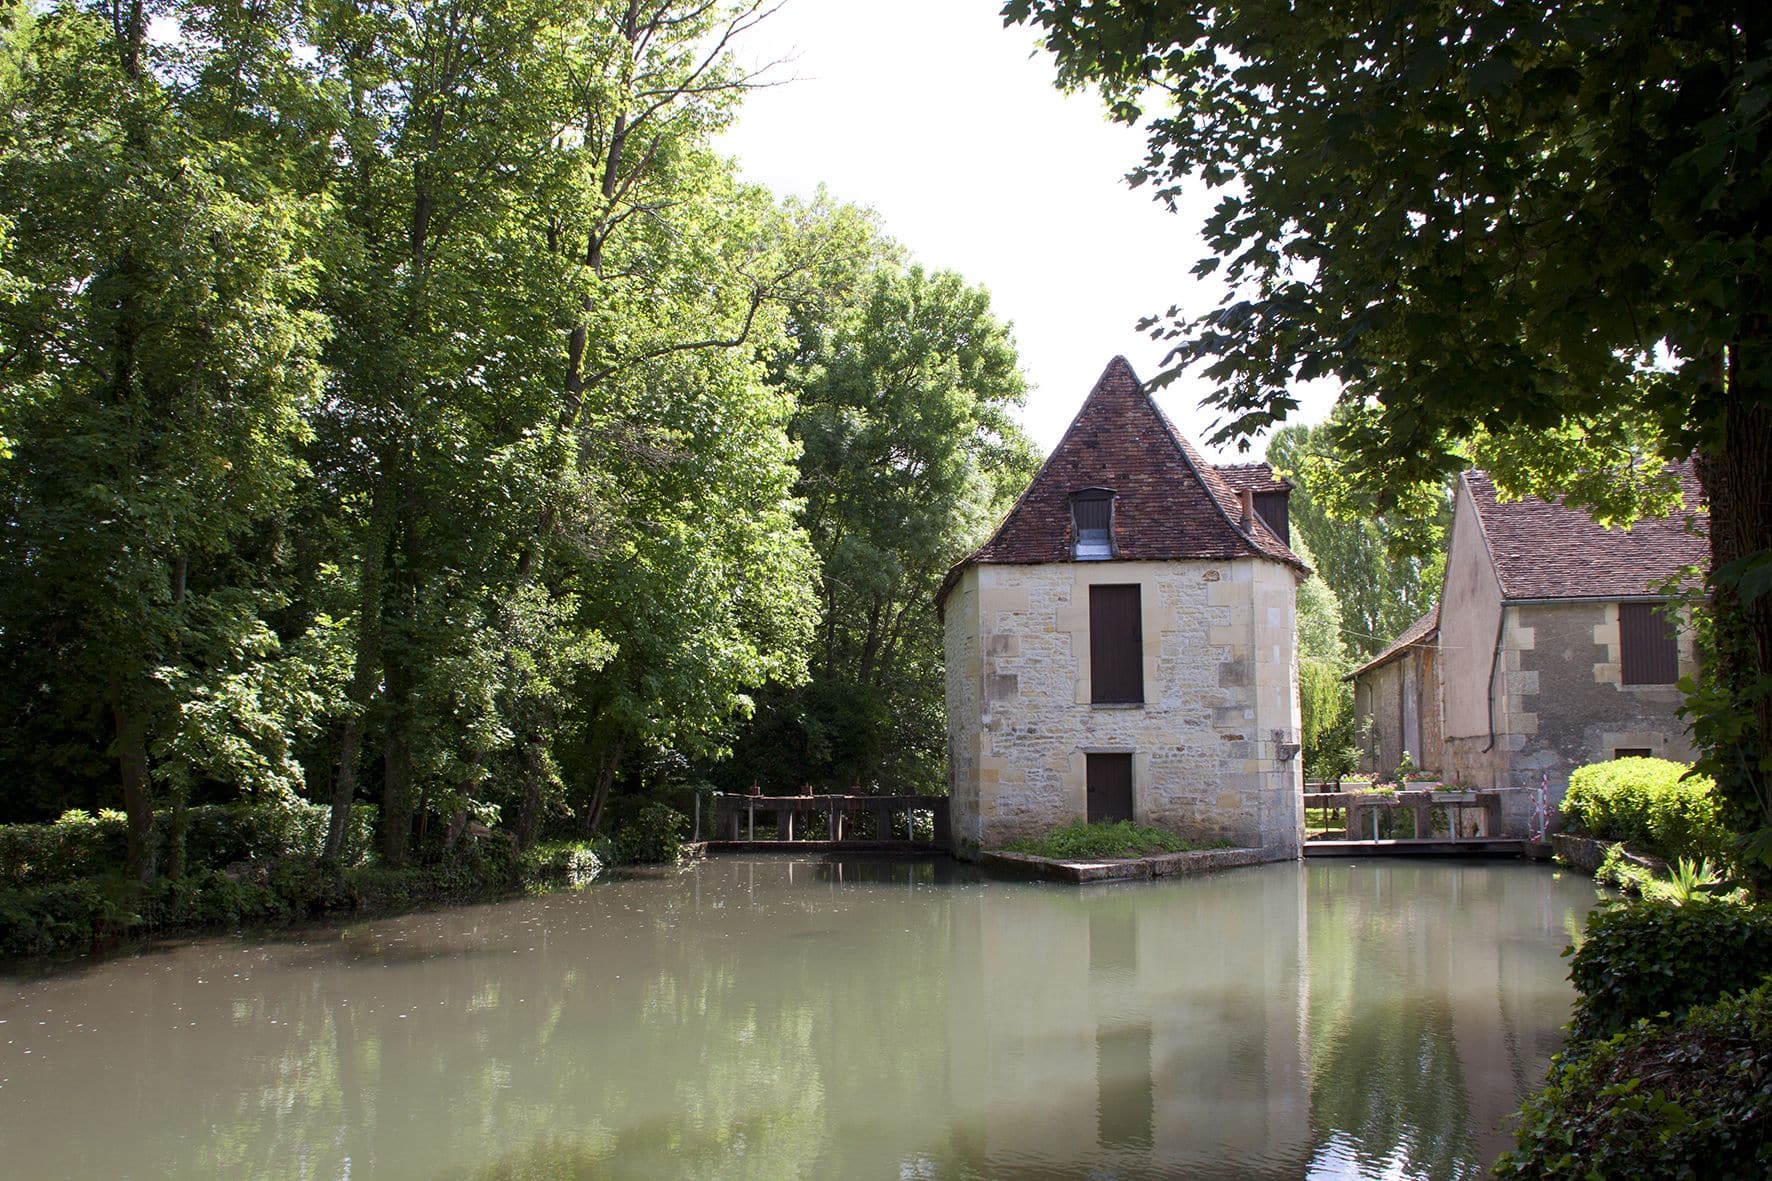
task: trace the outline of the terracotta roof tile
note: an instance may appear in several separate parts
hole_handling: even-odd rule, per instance
[[[1502,502],[1487,472],[1475,468],[1461,477],[1468,487],[1505,599],[1620,598],[1660,593],[1659,586],[1688,566],[1702,567],[1708,563],[1707,516],[1703,506],[1702,493],[1690,462],[1673,468],[1680,480],[1685,506],[1669,517],[1640,520],[1629,528],[1604,528],[1582,511],[1534,497]]]
[[[1291,490],[1294,486],[1288,479],[1275,476],[1269,464],[1265,462],[1242,464],[1220,464],[1216,469],[1222,478],[1234,489],[1240,491],[1245,489],[1256,492],[1275,492]]]
[[[967,564],[1034,564],[1072,561],[1070,496],[1083,489],[1106,488],[1115,492],[1114,533],[1116,561],[1261,557],[1308,569],[1257,516],[1247,532],[1242,527],[1237,481],[1248,487],[1248,469],[1261,465],[1238,465],[1238,475],[1228,479],[1198,454],[1154,403],[1124,357],[1111,360],[1063,437],[993,535],[978,550],[953,568],[937,596],[939,603]]]

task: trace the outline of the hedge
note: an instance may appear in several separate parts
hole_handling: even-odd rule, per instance
[[[197,874],[242,862],[291,857],[318,857],[322,850],[331,812],[328,806],[299,803],[271,805],[236,804],[199,806],[186,809],[186,872]],[[52,823],[0,825],[0,888],[43,886],[101,876],[124,864],[127,822],[122,812],[106,810],[95,815],[74,809]],[[377,811],[372,805],[359,805],[353,806],[345,862],[360,863],[370,850]],[[155,832],[163,843],[171,829],[173,814],[164,810],[155,814]]]
[[[1724,998],[1691,1011],[1684,1020],[1660,1027],[1644,1022],[1621,1034],[1554,1060],[1547,1086],[1524,1104],[1516,1149],[1503,1155],[1494,1166],[1495,1177],[1571,1181],[1618,1177],[1644,1181],[1747,1181],[1772,1175],[1772,983],[1744,995]]]
[[[1597,838],[1622,841],[1635,851],[1655,854],[1671,862],[1681,857],[1710,859],[1720,864],[1732,862],[1733,835],[1723,824],[1712,780],[1699,776],[1687,777],[1687,766],[1663,759],[1634,757],[1587,765],[1572,772],[1561,810],[1566,828]]]
[[[1644,901],[1603,907],[1589,915],[1584,941],[1572,952],[1570,979],[1580,993],[1570,1031],[1572,1044],[1604,1039],[1645,1020],[1656,1021],[1663,1012],[1676,1019],[1692,1007],[1756,987],[1772,972],[1772,908],[1742,906],[1719,902]]]

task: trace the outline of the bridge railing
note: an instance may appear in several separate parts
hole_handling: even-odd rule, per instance
[[[1331,830],[1331,824],[1309,824],[1309,812],[1317,811],[1321,820],[1329,819],[1321,813],[1341,813],[1343,837],[1348,840],[1377,840],[1387,827],[1386,820],[1404,809],[1411,815],[1414,840],[1455,840],[1475,838],[1493,838],[1503,835],[1500,793],[1478,791],[1400,790],[1391,793],[1371,792],[1305,792],[1302,801],[1307,813],[1307,829]],[[1442,809],[1447,822],[1444,832],[1435,831],[1434,810]]]
[[[720,793],[713,797],[711,830],[705,834],[711,843],[823,843],[852,846],[891,843],[946,849],[950,843],[948,796],[907,795],[873,796],[839,794],[778,796]],[[917,814],[930,813],[929,838],[918,839]]]

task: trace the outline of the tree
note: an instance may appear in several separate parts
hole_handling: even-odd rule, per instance
[[[1342,473],[1344,462],[1330,424],[1284,426],[1270,438],[1265,456],[1274,469],[1295,484],[1289,498],[1289,520],[1294,535],[1311,554],[1309,562],[1336,600],[1341,639],[1347,650],[1366,658],[1374,655],[1432,606],[1439,594],[1450,511],[1444,495],[1423,497],[1421,504],[1380,514],[1360,512],[1357,492],[1348,486]]]
[[[318,394],[324,323],[311,311],[313,222],[295,178],[271,150],[256,88],[290,85],[292,115],[304,102],[285,46],[250,37],[165,51],[150,44],[141,5],[126,9],[62,7],[21,21],[7,41],[11,120],[0,134],[0,203],[12,225],[6,262],[13,275],[0,321],[0,374],[10,454],[0,469],[8,507],[0,557],[9,573],[0,613],[0,651],[12,726],[83,731],[110,754],[129,820],[127,874],[143,881],[156,874],[153,808],[157,787],[181,788],[196,774],[220,774],[291,791],[301,782],[286,745],[317,713],[305,690],[314,670],[277,663],[282,644],[263,617],[277,605],[276,555],[264,545],[298,478],[306,412]],[[228,12],[191,6],[192,20],[238,33]],[[257,15],[273,27],[286,15],[276,4]]]
[[[1715,640],[1695,729],[1738,825],[1761,832],[1754,849],[1772,868],[1772,472],[1772,285],[1772,162],[1767,111],[1772,95],[1772,9],[1751,0],[1590,0],[1559,4],[1406,1],[1381,8],[1337,2],[1303,8],[1278,0],[1092,3],[1088,0],[1008,0],[1005,19],[1037,24],[1067,86],[1099,86],[1117,119],[1146,124],[1149,153],[1131,177],[1171,203],[1192,177],[1227,190],[1204,227],[1213,254],[1194,270],[1227,278],[1222,306],[1194,319],[1174,309],[1154,331],[1176,343],[1174,372],[1194,363],[1221,386],[1207,399],[1225,413],[1214,442],[1247,437],[1295,410],[1294,381],[1338,378],[1344,416],[1335,433],[1351,472],[1379,505],[1481,458],[1505,492],[1558,494],[1615,519],[1671,504],[1672,485],[1648,459],[1696,457],[1710,512],[1710,609]]]
[[[792,429],[802,448],[796,492],[805,501],[804,522],[819,561],[821,606],[809,686],[766,691],[766,706],[747,736],[741,773],[781,790],[818,782],[851,790],[939,782],[944,761],[943,661],[933,596],[947,570],[979,542],[1030,478],[1036,462],[1033,447],[1010,415],[1026,389],[1008,328],[992,314],[988,293],[954,274],[901,264],[889,243],[875,242],[873,265],[832,291],[827,305],[798,308],[791,351],[779,362],[780,381],[796,400]]]
[[[1342,638],[1343,618],[1337,595],[1318,572],[1300,585],[1297,597],[1297,618],[1301,744],[1307,779],[1330,779],[1353,770],[1352,687],[1343,679],[1352,667]],[[1317,568],[1318,562],[1303,535],[1294,534],[1292,549],[1309,565]]]

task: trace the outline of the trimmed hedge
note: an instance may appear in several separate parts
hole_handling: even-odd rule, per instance
[[[1681,857],[1710,859],[1720,864],[1733,864],[1733,835],[1722,822],[1720,805],[1714,795],[1714,781],[1702,776],[1686,777],[1687,766],[1662,759],[1633,757],[1588,765],[1573,771],[1561,809],[1566,828],[1596,838],[1621,841],[1636,851],[1651,853],[1671,862]]]
[[[257,805],[243,804],[196,806],[186,810],[186,874],[198,874],[242,862],[272,860],[284,857],[318,857],[322,850],[330,815],[328,806],[304,803]],[[124,864],[127,835],[125,814],[105,809],[96,815],[73,809],[52,823],[0,825],[0,888],[44,886],[101,876]],[[345,860],[349,864],[359,864],[372,847],[377,811],[373,805],[353,806]],[[172,825],[172,812],[163,810],[155,815],[155,832],[163,843]]]
[[[1501,1156],[1494,1168],[1495,1177],[1577,1181],[1617,1177],[1653,1181],[1703,1178],[1707,1181],[1743,1181],[1772,1177],[1772,983],[1743,996],[1725,998],[1691,1011],[1685,1020],[1662,1027],[1645,1022],[1613,1038],[1554,1061],[1547,1086],[1524,1104],[1516,1149]]]
[[[1572,1044],[1600,1040],[1666,1013],[1676,1019],[1693,1007],[1756,987],[1772,973],[1772,908],[1741,906],[1717,902],[1676,903],[1648,900],[1598,909],[1588,917],[1585,940],[1572,953],[1570,979],[1580,993],[1570,1031]]]

